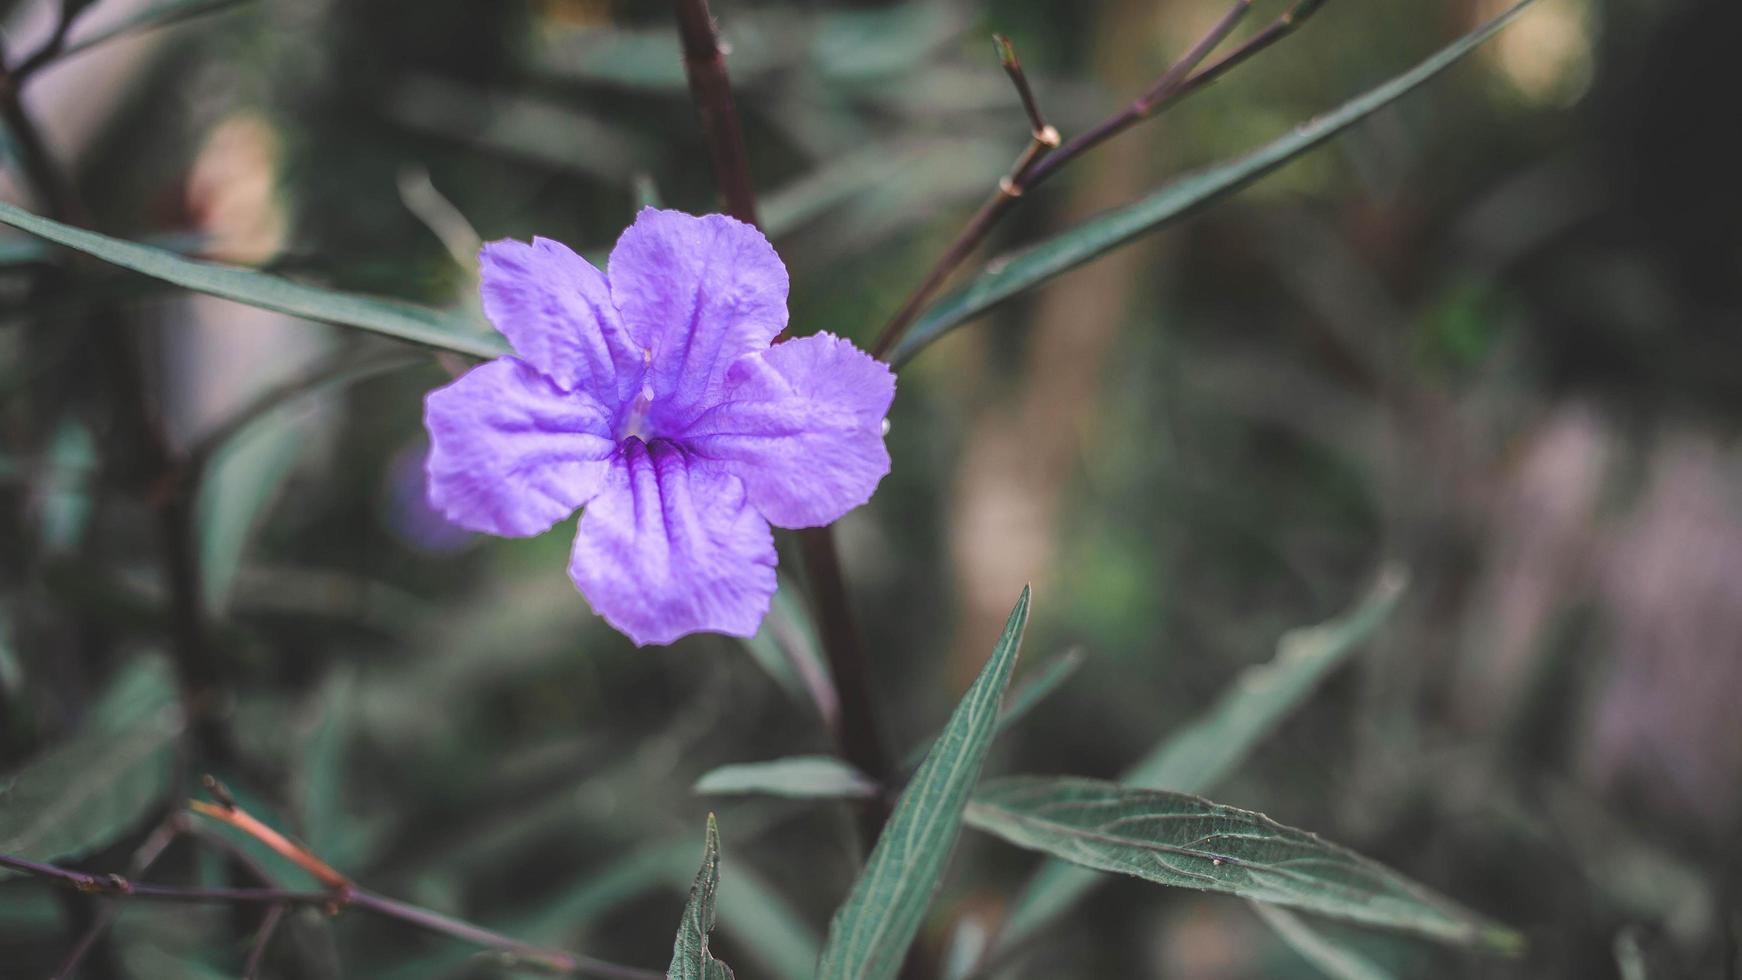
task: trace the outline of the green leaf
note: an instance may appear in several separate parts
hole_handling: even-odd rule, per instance
[[[1300,915],[1279,906],[1260,902],[1252,902],[1251,907],[1290,948],[1332,980],[1394,980],[1394,975],[1347,945],[1339,942],[1316,929]]]
[[[255,420],[219,447],[209,461],[204,479],[196,489],[195,513],[203,602],[215,613],[227,612],[245,556],[296,464],[298,453],[309,443],[306,423],[288,406],[282,406]]]
[[[1328,673],[1346,661],[1390,618],[1406,588],[1407,576],[1401,568],[1387,567],[1362,602],[1342,617],[1313,626],[1290,630],[1279,639],[1273,661],[1244,670],[1211,708],[1187,726],[1171,734],[1151,754],[1133,766],[1122,781],[1139,786],[1188,793],[1203,793],[1236,769],[1263,738],[1306,700]]]
[[[1283,634],[1272,662],[1246,669],[1207,712],[1167,737],[1148,756],[1127,770],[1120,781],[1129,785],[1187,793],[1205,793],[1234,770],[1281,721],[1303,704],[1322,679],[1363,645],[1390,616],[1405,590],[1407,577],[1401,568],[1387,568],[1361,604],[1340,618]],[[1070,907],[1104,879],[1094,873],[1064,862],[1044,863],[1018,897],[1000,935],[998,946],[1007,949]]]
[[[786,900],[753,874],[735,866],[732,874],[722,880],[718,894],[720,903],[732,909],[730,920],[719,927],[732,937],[737,948],[746,950],[764,966],[764,975],[783,980],[811,980],[820,949],[820,938]]]
[[[931,305],[891,353],[890,364],[901,365],[947,332],[1020,293],[1033,288],[1141,236],[1160,229],[1235,192],[1320,145],[1438,75],[1495,34],[1534,1],[1523,0],[1508,11],[1473,30],[1408,71],[1242,157],[1180,179],[1134,203],[1099,216],[1014,255],[993,260],[975,279]]]
[[[1622,980],[1650,980],[1650,973],[1647,958],[1640,942],[1638,926],[1630,925],[1622,928],[1615,936],[1613,948],[1618,974]]]
[[[817,973],[818,980],[886,980],[895,976],[939,885],[951,851],[960,831],[963,812],[993,740],[1000,702],[1012,674],[1029,611],[1030,590],[1025,587],[990,658],[957,707],[943,731],[898,802],[851,892],[833,917]]]
[[[495,357],[509,351],[500,337],[482,332],[478,325],[467,318],[397,300],[322,289],[253,270],[184,258],[166,251],[91,232],[38,216],[8,203],[0,202],[0,222],[108,262],[194,291],[313,320],[359,329],[419,345],[481,358]]]
[[[1125,874],[1163,885],[1230,894],[1450,942],[1512,953],[1522,945],[1518,934],[1478,917],[1383,866],[1306,832],[1284,826],[1264,816],[1179,793],[1129,787],[1107,781],[1070,777],[1015,777],[992,781],[977,792],[965,815],[969,825],[1020,846],[1099,870]]]
[[[818,651],[817,632],[792,582],[782,577],[767,614],[755,636],[741,640],[746,650],[782,689],[797,702],[810,705],[826,725],[832,725],[838,709],[838,699],[831,676]]]
[[[715,918],[715,895],[719,882],[719,837],[715,818],[711,813],[708,819],[703,861],[690,891],[682,922],[674,944],[673,957],[667,972],[667,980],[732,980],[733,972],[710,954],[708,944]]]
[[[91,712],[85,727],[71,738],[47,750],[13,773],[0,777],[0,852],[40,861],[77,857],[108,845],[136,826],[170,791],[174,774],[176,737],[184,729],[171,670],[162,659],[150,656],[131,663],[111,684]]]
[[[836,757],[815,755],[787,757],[763,762],[735,764],[718,767],[703,775],[694,785],[694,792],[704,795],[756,794],[801,799],[832,798],[868,798],[879,792],[877,783],[854,767]]]
[[[1080,648],[1072,648],[1048,661],[1039,671],[1037,675],[1018,686],[1001,712],[995,728],[995,734],[1002,734],[1016,724],[1073,676],[1086,660],[1086,652]],[[931,746],[929,742],[915,747],[903,761],[903,768],[910,770],[918,766]]]
[[[356,669],[347,663],[333,670],[321,688],[312,706],[319,720],[301,755],[301,807],[305,837],[310,849],[338,868],[357,864],[366,835],[348,808],[345,780],[357,716],[359,686]]]

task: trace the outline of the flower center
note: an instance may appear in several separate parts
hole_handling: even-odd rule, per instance
[[[650,383],[645,383],[640,393],[627,407],[620,422],[618,436],[620,442],[633,437],[645,442],[651,441],[651,433],[648,425],[650,410],[653,398],[653,391]]]

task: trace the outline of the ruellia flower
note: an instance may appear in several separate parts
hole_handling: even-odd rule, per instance
[[[490,242],[480,253],[484,312],[516,352],[484,364],[426,397],[425,420],[432,446],[426,463],[430,502],[450,520],[469,529],[507,536],[536,536],[582,507],[569,568],[572,580],[597,613],[639,645],[665,643],[698,630],[746,636],[756,632],[776,588],[776,557],[770,527],[824,526],[868,500],[889,467],[882,425],[895,390],[887,366],[827,332],[770,346],[787,324],[788,275],[780,259],[759,230],[722,215],[697,216],[648,208],[619,238],[603,274],[567,247],[548,239]]]

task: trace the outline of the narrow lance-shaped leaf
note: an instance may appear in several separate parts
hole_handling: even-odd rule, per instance
[[[1251,908],[1287,945],[1331,980],[1395,980],[1394,975],[1357,951],[1327,936],[1298,914],[1276,905],[1253,901]]]
[[[793,756],[762,762],[734,764],[719,767],[698,778],[693,792],[705,795],[753,794],[803,799],[866,798],[876,795],[879,787],[875,781],[846,762],[831,756]]]
[[[39,216],[0,201],[0,222],[94,257],[194,291],[313,320],[360,329],[423,346],[487,359],[509,352],[501,337],[480,331],[469,319],[407,302],[324,289],[248,269],[188,259],[163,250],[95,233]]]
[[[812,706],[825,726],[832,726],[838,710],[838,698],[829,672],[818,652],[816,632],[804,603],[794,598],[795,592],[791,582],[783,577],[772,601],[769,611],[756,635],[741,641],[745,648],[770,677],[795,700]]]
[[[1364,924],[1400,930],[1443,941],[1511,952],[1521,945],[1517,934],[1463,909],[1379,864],[1306,832],[1283,826],[1267,817],[1184,794],[1130,787],[1107,781],[1070,777],[1013,777],[983,785],[968,808],[967,823],[1011,843],[1103,871],[1126,874],[1163,885],[1230,894],[1296,908]]]
[[[960,831],[963,812],[993,739],[999,704],[1011,676],[1029,610],[1030,592],[1026,587],[1010,616],[991,657],[956,708],[944,730],[900,799],[850,894],[833,917],[816,975],[821,980],[886,980],[895,976],[941,881],[951,851]]]
[[[707,772],[698,779],[692,790],[700,795],[762,795],[801,799],[862,799],[877,795],[878,783],[848,763],[833,756],[794,756],[765,761],[724,765]],[[1047,662],[1037,675],[1012,692],[995,725],[994,734],[1002,734],[1075,674],[1086,658],[1081,648],[1073,648]],[[917,769],[933,743],[928,741],[916,746],[903,762],[903,769]]]
[[[42,862],[75,857],[108,845],[136,826],[169,791],[175,763],[175,740],[184,726],[170,669],[160,658],[150,657],[130,665],[113,682],[90,713],[84,730],[31,760],[20,770],[0,776],[0,852]]]
[[[1439,74],[1495,34],[1534,1],[1526,0],[1453,42],[1417,66],[1328,113],[1306,123],[1248,155],[1173,182],[1140,201],[1099,216],[1014,255],[994,261],[967,285],[939,299],[924,313],[890,355],[891,364],[901,365],[947,332],[1021,292],[1031,289],[1141,236],[1156,231],[1231,194],[1320,145]]]
[[[773,980],[811,980],[821,945],[821,938],[784,897],[755,875],[738,866],[721,881],[718,893],[719,904],[732,910],[729,919],[718,927],[733,938],[736,947],[760,962],[755,975]],[[751,969],[740,962],[740,969]]]
[[[1401,568],[1386,568],[1371,591],[1356,608],[1335,620],[1290,631],[1280,638],[1274,660],[1244,671],[1207,712],[1162,740],[1148,756],[1127,770],[1120,781],[1129,785],[1187,793],[1205,793],[1236,768],[1281,721],[1306,701],[1322,679],[1362,646],[1391,615],[1404,591],[1407,577]],[[1021,893],[1000,933],[998,947],[1007,949],[1062,913],[1104,879],[1096,873],[1062,861],[1044,863]]]
[[[673,957],[667,972],[667,980],[732,980],[734,974],[727,966],[714,958],[709,951],[709,936],[714,925],[716,891],[719,884],[719,837],[715,818],[711,813],[708,819],[703,861],[691,888],[681,924],[674,944]]]

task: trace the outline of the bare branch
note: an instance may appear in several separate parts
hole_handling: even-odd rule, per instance
[[[1089,150],[1203,87],[1296,29],[1301,22],[1321,7],[1326,0],[1300,0],[1272,23],[1224,57],[1200,69],[1205,59],[1226,39],[1251,8],[1252,0],[1237,0],[1223,16],[1133,102],[1050,153],[1031,142],[1011,174],[1000,179],[997,191],[972,217],[885,326],[872,349],[873,356],[887,357],[939,288],[986,237],[1011,206],[1027,192]],[[1005,39],[995,36],[1001,61],[1017,85],[1032,124],[1040,118],[1013,52]]]

